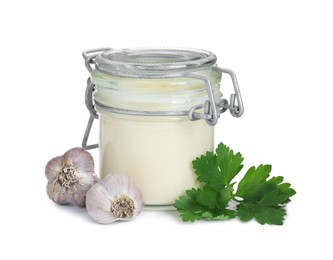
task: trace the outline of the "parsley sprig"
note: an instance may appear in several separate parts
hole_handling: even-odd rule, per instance
[[[236,189],[233,180],[242,169],[243,157],[239,152],[235,154],[231,149],[221,142],[217,148],[215,153],[209,152],[197,158],[192,162],[194,171],[198,181],[202,184],[201,188],[187,190],[185,195],[179,197],[173,205],[178,211],[183,221],[193,221],[205,219],[214,220],[224,220],[238,217],[242,221],[249,221],[253,218],[261,224],[269,224],[282,225],[286,214],[285,206],[296,193],[289,183],[283,183],[283,176],[269,178],[271,170],[271,165],[260,165],[257,167],[251,167],[240,181]]]

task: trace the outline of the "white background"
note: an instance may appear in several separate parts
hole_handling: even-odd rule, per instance
[[[4,1],[0,2],[1,54],[1,115],[0,142],[2,150],[1,163],[0,214],[0,259],[112,259],[186,259],[291,259],[332,259],[332,145],[332,110],[331,106],[333,81],[332,7],[329,1],[283,1],[209,1],[150,1],[146,0],[130,1],[42,1],[31,0],[27,1]],[[88,115],[84,102],[85,83],[88,76],[81,53],[85,49],[106,46],[117,48],[149,46],[189,47],[210,50],[218,56],[218,65],[234,70],[237,75],[245,106],[244,116],[236,120],[228,113],[223,115],[216,129],[216,142],[222,141],[245,156],[245,168],[263,163],[273,164],[273,175],[283,175],[286,181],[291,182],[297,193],[288,206],[288,216],[283,226],[262,226],[253,221],[245,224],[238,221],[182,223],[175,212],[144,212],[132,222],[109,225],[99,225],[92,222],[84,209],[56,205],[48,199],[45,191],[46,183],[44,168],[47,161],[75,146],[80,146]],[[232,87],[225,76],[224,92],[228,97]],[[97,141],[97,126],[93,131],[91,142]],[[93,151],[96,162],[99,154]]]

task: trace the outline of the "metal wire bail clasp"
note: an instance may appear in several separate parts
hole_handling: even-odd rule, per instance
[[[220,103],[219,101],[218,107],[219,105],[222,109],[221,113],[222,112],[223,112],[227,109],[229,109],[230,113],[235,117],[240,117],[242,116],[244,112],[244,108],[242,99],[240,91],[235,73],[231,70],[224,68],[220,68],[223,74],[224,73],[229,74],[232,80],[233,85],[234,89],[234,93],[230,95],[230,100],[229,104],[226,99],[222,99]]]
[[[90,115],[86,128],[82,142],[82,147],[85,149],[91,149],[98,148],[98,144],[88,145],[87,143],[93,123],[94,119],[98,119],[98,115],[93,102],[93,98],[92,95],[95,89],[95,85],[91,82],[91,77],[89,77],[87,81],[87,85],[85,95],[85,103]],[[110,50],[112,49],[110,48],[97,48],[99,49],[94,49],[83,51],[82,55],[85,60],[85,66],[90,73],[93,69],[90,64],[95,64],[95,59],[97,55],[105,51]]]
[[[240,91],[235,73],[229,69],[221,68],[217,68],[223,73],[229,74],[232,80],[233,85],[234,89],[234,93],[230,97],[230,101],[225,99],[215,100],[214,96],[214,92],[210,81],[207,77],[199,75],[193,74],[187,74],[186,77],[200,79],[205,82],[208,96],[208,100],[203,104],[198,105],[191,108],[188,112],[188,116],[191,121],[199,120],[200,119],[204,119],[207,124],[214,126],[218,121],[219,116],[227,110],[235,117],[239,117],[243,115],[244,109]],[[197,110],[202,110],[202,108],[204,113],[195,112]]]
[[[219,115],[214,96],[214,92],[210,81],[207,77],[195,74],[187,74],[186,77],[199,79],[204,81],[206,86],[206,90],[208,95],[208,100],[206,100],[205,104],[198,105],[191,108],[188,112],[188,118],[192,121],[198,120],[201,119],[205,119],[206,123],[212,126],[214,126],[218,121]],[[204,114],[196,112],[195,111],[200,109],[204,109]]]

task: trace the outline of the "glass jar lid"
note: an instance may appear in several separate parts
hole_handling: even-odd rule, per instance
[[[191,72],[215,66],[217,58],[213,53],[207,51],[194,49],[174,49],[152,48],[134,48],[132,49],[114,49],[103,52],[98,55],[95,60],[95,67],[98,71],[116,76],[133,77],[156,77],[173,74]]]
[[[87,145],[87,142],[93,121],[98,115],[95,106],[109,112],[129,115],[142,116],[188,116],[189,120],[193,121],[203,119],[210,125],[215,125],[221,113],[227,110],[235,117],[240,117],[243,113],[244,109],[240,92],[235,73],[228,69],[219,68],[216,64],[217,57],[212,53],[207,51],[192,49],[171,49],[153,48],[123,49],[98,48],[87,50],[82,53],[85,60],[85,66],[92,76],[87,80],[86,97],[86,105],[90,113],[90,116],[82,144],[87,150],[98,145]],[[172,111],[143,111],[111,107],[93,98],[96,93],[97,88],[105,83],[105,88],[113,89],[115,86],[119,86],[119,82],[114,81],[127,80],[133,80],[129,78],[134,78],[138,81],[150,79],[157,79],[161,80],[168,79],[178,79],[182,78],[200,80],[204,82],[207,95],[207,99],[201,102],[205,103],[195,105],[188,110]],[[222,73],[229,74],[233,83],[234,93],[230,95],[230,103],[225,99],[221,99],[215,100],[215,95],[214,86],[218,86]],[[213,74],[217,75],[218,82],[211,81]],[[121,79],[111,79],[115,77],[124,77]],[[95,69],[90,65],[95,64]]]

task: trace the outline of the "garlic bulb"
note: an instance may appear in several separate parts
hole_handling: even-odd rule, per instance
[[[98,181],[98,178],[94,171],[94,161],[91,154],[82,148],[74,148],[67,151],[64,155],[55,157],[48,162],[45,169],[45,174],[48,180],[47,189],[47,193],[50,199],[59,204],[68,204],[73,203],[79,206],[83,207],[85,206],[86,194],[89,189]]]
[[[144,202],[142,193],[139,189],[128,176],[117,173],[113,173],[108,175],[102,180],[91,187],[86,196],[86,206],[88,213],[96,222],[104,224],[113,222],[119,220],[124,221],[133,219],[143,210]]]

